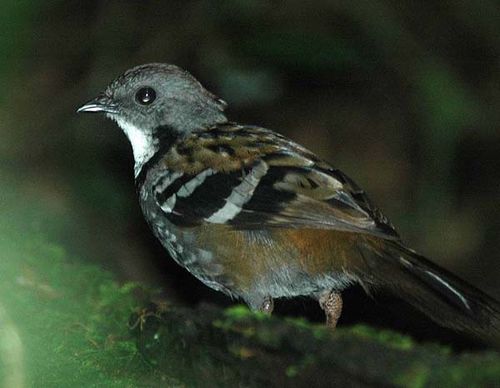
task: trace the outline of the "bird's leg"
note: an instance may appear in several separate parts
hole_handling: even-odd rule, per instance
[[[342,298],[340,293],[332,290],[319,294],[318,299],[320,306],[324,311],[326,316],[326,325],[334,329],[341,314],[342,308]]]
[[[268,296],[266,297],[265,297],[258,311],[262,312],[266,314],[271,315],[273,311],[274,305],[274,303],[272,297]]]
[[[255,311],[269,315],[273,312],[274,306],[273,297],[267,295],[251,294],[243,298],[250,310]]]
[[[274,305],[273,300],[271,296],[262,296],[260,295],[256,296],[254,295],[249,298],[245,298],[245,301],[250,309],[253,311],[260,312],[270,315],[273,311]]]

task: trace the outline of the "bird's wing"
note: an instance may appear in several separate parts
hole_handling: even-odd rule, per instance
[[[332,167],[304,148],[279,134],[262,128],[232,125],[223,125],[206,132],[197,133],[170,148],[159,163],[169,173],[168,184],[160,180],[154,189],[157,202],[171,221],[179,225],[227,224],[237,229],[288,228],[302,228],[327,229],[365,233],[388,239],[399,239],[391,223],[369,201],[364,191],[342,172]]]

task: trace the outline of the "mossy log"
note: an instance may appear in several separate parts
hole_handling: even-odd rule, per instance
[[[333,387],[396,386],[476,387],[494,386],[500,382],[500,359],[495,352],[454,355],[449,349],[433,344],[418,344],[409,338],[389,331],[380,331],[364,326],[356,326],[349,328],[339,328],[333,332],[323,326],[310,324],[303,320],[276,318],[250,312],[243,305],[223,310],[210,306],[202,306],[197,309],[169,308],[155,306],[132,316],[131,322],[139,350],[156,370],[161,370],[166,376],[175,377],[188,386],[297,387]]]

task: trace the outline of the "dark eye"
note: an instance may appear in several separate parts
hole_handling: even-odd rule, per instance
[[[150,87],[143,87],[136,92],[135,98],[137,102],[143,105],[148,105],[152,103],[156,98],[156,93],[154,89]]]

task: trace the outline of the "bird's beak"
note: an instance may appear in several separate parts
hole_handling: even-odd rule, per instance
[[[104,94],[100,94],[100,95],[86,103],[77,110],[77,113],[94,113],[98,112],[109,113],[113,114],[114,113],[118,113],[116,104],[114,104],[110,97]]]

